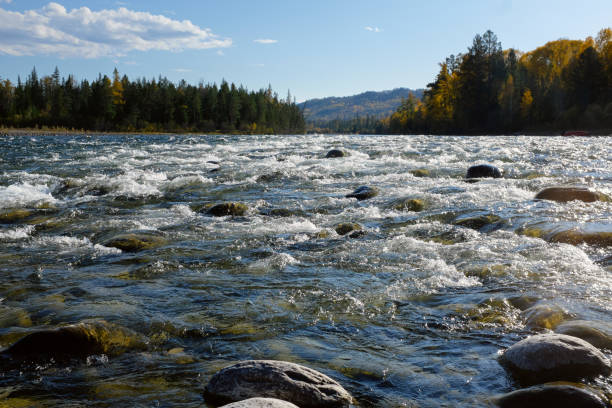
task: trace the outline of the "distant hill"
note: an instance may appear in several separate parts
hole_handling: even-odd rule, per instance
[[[388,116],[394,112],[400,105],[403,99],[407,98],[411,92],[416,98],[421,99],[424,89],[413,90],[406,88],[396,88],[396,89],[378,92],[370,91],[362,93],[357,95],[344,97],[330,97],[319,99],[314,99],[308,100],[298,105],[303,110],[305,118],[308,122],[317,122],[328,121],[336,119],[352,119],[358,117],[372,116],[379,118]]]

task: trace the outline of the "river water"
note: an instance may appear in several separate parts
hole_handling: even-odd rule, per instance
[[[533,304],[562,308],[567,318],[606,322],[611,320],[612,277],[609,240],[600,245],[556,243],[547,238],[555,231],[573,229],[603,234],[612,232],[612,202],[557,202],[534,200],[535,193],[551,185],[585,186],[612,196],[612,138],[510,137],[352,136],[61,135],[55,136],[1,135],[0,148],[0,349],[33,331],[96,319],[132,330],[146,345],[112,356],[100,355],[67,364],[52,364],[0,372],[0,396],[15,406],[118,406],[206,407],[201,391],[211,375],[226,365],[245,359],[279,359],[303,364],[336,378],[363,406],[397,407],[486,406],[491,397],[517,388],[497,361],[498,352],[539,329],[528,325],[522,310]],[[159,245],[131,252],[103,245],[114,235],[135,231],[162,238]],[[468,183],[463,179],[468,166],[487,162],[504,170],[504,178]],[[249,205],[244,216],[213,217],[200,209],[228,201]],[[362,201],[344,196],[363,184],[380,189],[377,197]],[[365,234],[338,236],[334,226],[346,222],[359,223]],[[396,206],[398,199],[422,199],[422,212]],[[334,147],[349,151],[350,157],[325,159],[326,152]],[[601,378],[596,386],[610,392],[612,381]]]

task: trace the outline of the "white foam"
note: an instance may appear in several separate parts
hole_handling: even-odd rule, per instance
[[[21,227],[4,231],[0,231],[0,240],[10,241],[15,240],[25,239],[30,237],[35,228],[34,226],[29,225],[27,226]]]
[[[40,184],[34,185],[27,183],[21,183],[19,184],[13,184],[6,187],[0,187],[0,208],[20,208],[30,206],[36,206],[44,203],[48,203],[52,204],[58,202],[52,195],[48,186]]]

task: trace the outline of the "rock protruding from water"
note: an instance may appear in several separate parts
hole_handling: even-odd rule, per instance
[[[607,405],[601,396],[585,388],[566,384],[546,384],[519,390],[503,395],[497,399],[496,405],[501,408],[540,408],[544,407],[567,408],[606,408]]]
[[[590,189],[579,187],[550,187],[552,188],[547,188],[539,192],[535,197],[535,199],[546,200],[563,203],[578,200],[578,201],[589,202],[604,201],[608,202],[612,201],[608,196],[602,193],[589,190]]]
[[[43,361],[52,359],[56,361],[66,361],[72,359],[85,357],[98,354],[118,355],[129,349],[141,349],[145,347],[145,343],[141,336],[131,330],[103,321],[87,321],[82,323],[57,328],[37,331],[29,334],[22,338],[1,353],[14,360]]]
[[[289,402],[273,398],[252,398],[245,400],[221,406],[220,408],[298,408],[297,406]]]
[[[551,304],[536,304],[523,311],[521,314],[524,318],[526,322],[526,326],[529,328],[542,329],[548,329],[552,330],[564,321],[573,316],[557,305]]]
[[[337,234],[342,236],[352,232],[354,231],[358,231],[362,230],[362,226],[356,223],[342,223],[337,225],[336,224],[335,230]]]
[[[426,169],[415,169],[410,171],[410,173],[415,177],[429,177],[430,175],[430,171]]]
[[[372,198],[378,195],[380,191],[376,187],[366,186],[360,186],[355,190],[351,193],[345,196],[347,198],[355,198],[360,201]]]
[[[223,369],[213,376],[205,388],[204,394],[207,401],[218,404],[224,404],[256,397],[274,398],[290,402],[302,408],[331,407],[348,407],[352,401],[350,394],[337,382],[325,375],[312,369],[296,364],[287,362],[266,360],[251,360],[238,363]]]
[[[117,235],[103,242],[104,246],[116,248],[126,252],[134,252],[156,248],[165,245],[167,242],[166,238],[160,233],[156,231],[135,231]]]
[[[559,334],[541,334],[526,338],[507,349],[500,358],[501,363],[520,384],[531,385],[554,381],[575,381],[584,378],[591,378],[600,375],[609,375],[612,371],[612,364],[599,350],[580,338]]]
[[[339,149],[332,149],[327,153],[325,157],[328,158],[338,158],[347,157],[351,155],[347,152],[343,151]]]
[[[211,215],[219,217],[222,216],[243,216],[247,212],[248,208],[245,204],[232,202],[228,202],[215,205],[209,209],[208,209],[207,213]]]
[[[555,332],[580,338],[600,349],[605,349],[612,350],[612,324],[602,321],[573,320],[565,322],[555,328]]]
[[[467,179],[482,178],[502,178],[502,171],[498,168],[494,166],[487,164],[480,164],[482,165],[477,165],[469,167],[467,171],[466,177]]]

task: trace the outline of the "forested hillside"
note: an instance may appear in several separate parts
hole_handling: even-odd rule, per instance
[[[212,84],[193,86],[182,81],[175,85],[166,78],[129,80],[127,76],[121,77],[115,69],[112,79],[104,75],[91,82],[84,80],[77,82],[72,75],[62,79],[57,68],[52,75],[39,78],[35,68],[23,83],[19,78],[16,84],[0,79],[0,125],[12,127],[58,127],[105,131],[177,131],[271,133],[303,133],[305,128],[302,112],[288,94],[287,99],[281,99],[269,88],[254,92],[223,81],[219,86]]]
[[[440,70],[433,82],[428,85],[422,101],[414,98],[407,99],[398,110],[380,124],[382,128],[394,133],[497,133],[530,130],[558,130],[582,128],[591,129],[612,129],[612,30],[608,28],[600,31],[595,38],[589,37],[584,40],[559,39],[548,43],[532,51],[524,52],[513,49],[504,50],[494,33],[490,31],[476,36],[465,54],[452,55],[440,63]]]
[[[344,97],[330,97],[326,98],[309,100],[298,105],[303,109],[306,120],[312,123],[321,123],[336,120],[351,120],[357,117],[372,117],[376,119],[386,117],[393,113],[411,93],[417,98],[421,98],[423,90],[413,90],[405,88],[395,88],[397,89],[387,91],[377,92],[370,91],[356,95]]]

